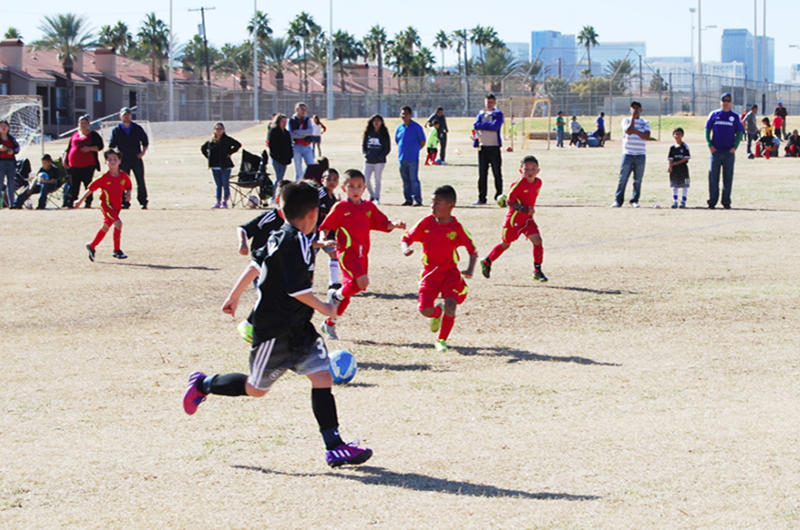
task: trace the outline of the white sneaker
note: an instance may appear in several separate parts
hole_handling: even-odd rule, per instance
[[[614,202],[609,206],[612,208],[620,208],[621,206],[621,204],[616,202]]]
[[[638,208],[640,207],[639,203],[635,202],[632,202],[631,205],[632,208]]]
[[[333,325],[328,325],[325,321],[321,326],[321,331],[325,334],[327,339],[332,340],[338,340],[338,335],[336,332],[336,328],[335,324]]]

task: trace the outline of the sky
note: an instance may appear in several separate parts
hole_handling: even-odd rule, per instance
[[[383,26],[390,37],[410,25],[418,29],[423,45],[431,48],[439,64],[442,52],[433,48],[434,35],[440,30],[448,32],[480,25],[494,27],[500,39],[507,42],[530,42],[530,31],[553,30],[576,35],[584,25],[593,25],[600,41],[646,41],[648,56],[690,56],[692,16],[689,10],[702,2],[702,26],[717,26],[703,31],[703,61],[719,61],[722,30],[726,28],[744,28],[754,32],[754,1],[757,5],[758,34],[763,32],[763,3],[767,1],[767,34],[775,39],[776,82],[784,81],[790,64],[800,63],[800,49],[789,48],[789,44],[800,44],[795,15],[787,17],[787,3],[770,0],[679,0],[668,3],[645,0],[638,3],[629,1],[572,0],[559,2],[495,0],[491,2],[436,0],[403,0],[396,2],[369,0],[333,0],[333,30],[343,29],[360,38],[375,24]],[[209,42],[218,47],[225,43],[239,43],[246,39],[245,29],[255,6],[269,15],[271,26],[277,35],[285,34],[289,23],[300,11],[306,11],[327,31],[330,24],[330,0],[307,0],[300,2],[257,0],[172,0],[174,27],[177,42],[186,43],[198,30],[201,13],[188,11],[199,7],[216,8],[205,13]],[[85,16],[94,30],[123,21],[135,34],[146,14],[153,12],[168,25],[170,16],[170,0],[152,0],[88,2],[71,0],[29,0],[25,3],[8,0],[4,2],[0,30],[4,33],[8,26],[16,26],[27,43],[37,39],[45,15],[70,12]],[[455,64],[455,53],[445,54],[445,64]],[[695,60],[697,52],[697,29],[694,30]]]

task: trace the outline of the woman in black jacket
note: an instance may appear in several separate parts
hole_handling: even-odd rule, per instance
[[[391,140],[383,118],[380,114],[375,114],[368,120],[366,128],[363,134],[362,143],[362,152],[365,157],[364,173],[367,187],[370,194],[370,201],[380,205],[381,179],[387,156],[391,150]],[[374,184],[371,177],[374,172]]]
[[[216,186],[216,202],[212,208],[228,208],[227,203],[230,197],[229,183],[231,170],[234,166],[231,156],[241,148],[241,143],[225,134],[225,129],[223,123],[216,123],[214,126],[214,131],[211,139],[205,143],[201,148],[202,153],[208,160],[208,165],[212,170],[213,175]]]
[[[267,140],[269,147],[269,152],[274,170],[275,174],[275,182],[282,180],[288,165],[292,163],[293,157],[293,150],[291,136],[287,129],[288,116],[282,114],[277,114],[273,119]]]

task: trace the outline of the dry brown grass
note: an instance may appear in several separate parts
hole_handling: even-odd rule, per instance
[[[370,293],[357,297],[339,327],[344,340],[329,345],[353,350],[361,365],[353,385],[335,389],[344,433],[373,447],[376,455],[363,467],[331,471],[324,465],[305,378],[288,375],[262,400],[211,397],[192,418],[183,413],[180,403],[187,375],[196,368],[211,372],[246,371],[247,349],[219,305],[247,260],[236,253],[235,227],[253,215],[252,210],[211,211],[213,187],[198,150],[202,139],[164,141],[147,161],[152,210],[123,212],[125,262],[112,261],[110,237],[99,247],[97,264],[88,262],[83,246],[100,225],[98,211],[0,212],[0,267],[3,271],[0,421],[0,524],[3,528],[643,528],[800,528],[800,493],[797,419],[800,228],[800,164],[797,160],[737,161],[733,211],[703,210],[708,153],[701,146],[701,118],[683,120],[693,152],[690,210],[651,209],[670,200],[664,161],[669,142],[651,143],[642,209],[610,210],[620,156],[618,141],[604,149],[547,151],[535,143],[545,182],[536,216],[545,240],[546,286],[530,282],[531,246],[519,241],[495,264],[492,280],[472,279],[469,299],[460,307],[448,354],[434,352],[426,320],[415,313],[418,254],[405,260],[398,251],[399,234],[374,234]],[[476,155],[468,149],[469,120],[452,120],[450,166],[422,169],[423,193],[446,181],[457,186],[462,206],[455,211],[484,256],[498,240],[503,213],[498,208],[475,208]],[[323,146],[337,168],[360,167],[358,135],[364,120],[330,122]],[[427,210],[402,208],[395,158],[385,170],[385,212],[412,224]],[[248,147],[263,146],[264,126],[235,135]],[[504,156],[508,184],[521,152]],[[321,294],[328,274],[321,257],[316,288]]]

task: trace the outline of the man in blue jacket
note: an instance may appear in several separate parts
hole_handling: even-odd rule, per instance
[[[731,111],[732,103],[732,97],[730,93],[723,93],[721,97],[721,108],[710,113],[706,126],[705,135],[711,154],[709,177],[709,192],[708,209],[714,209],[719,199],[719,191],[720,169],[722,172],[723,187],[721,203],[725,209],[731,209],[731,197],[736,149],[741,141],[744,131],[742,123],[738,115]]]
[[[501,153],[502,139],[501,130],[504,119],[503,113],[496,108],[496,98],[492,93],[485,97],[485,108],[477,116],[473,128],[475,130],[479,149],[479,178],[478,182],[479,198],[475,205],[485,205],[487,201],[487,190],[488,170],[491,165],[495,183],[495,199],[503,193],[503,185],[501,168],[502,164]]]
[[[120,164],[120,169],[129,175],[134,174],[137,182],[137,199],[143,209],[147,209],[148,199],[144,176],[144,165],[142,159],[148,150],[149,139],[143,128],[132,120],[131,108],[123,107],[119,113],[121,121],[112,131],[109,147],[118,149],[122,155],[122,160]],[[122,207],[126,209],[130,207],[130,202],[124,200]]]

